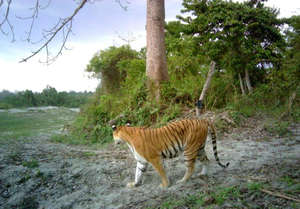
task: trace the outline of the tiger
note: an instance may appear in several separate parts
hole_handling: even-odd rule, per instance
[[[217,162],[221,167],[226,168],[229,164],[224,165],[220,162],[217,151],[216,136],[216,132],[213,124],[209,121],[205,119],[185,119],[182,120],[171,122],[164,126],[159,128],[152,128],[124,126],[112,126],[113,132],[113,136],[115,144],[118,144],[123,141],[127,143],[137,162],[135,176],[135,181],[127,184],[127,187],[134,187],[140,185],[142,174],[147,171],[148,164],[151,164],[161,177],[161,187],[165,188],[169,186],[169,181],[166,175],[163,165],[163,158],[170,158],[177,157],[179,153],[183,152],[184,160],[186,167],[185,173],[182,179],[176,183],[184,183],[190,178],[193,173],[197,157],[202,163],[202,168],[201,175],[206,175],[208,163],[209,163],[205,150],[206,139],[208,134],[208,130],[210,129],[213,147],[214,155]]]

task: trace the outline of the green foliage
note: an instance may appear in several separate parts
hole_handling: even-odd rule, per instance
[[[285,182],[288,186],[292,186],[298,183],[297,182],[297,181],[291,177],[289,176],[283,176],[281,179],[281,181]],[[299,191],[300,193],[300,188]]]
[[[292,16],[291,18],[285,20],[289,25],[290,27],[285,31],[287,40],[287,45],[288,45],[286,54],[286,58],[284,64],[284,69],[286,69],[282,76],[286,77],[285,78],[285,79],[293,81],[288,85],[297,88],[298,85],[299,87],[300,79],[300,70],[299,72],[300,66],[300,15],[296,16]]]
[[[92,73],[92,76],[101,79],[101,87],[103,92],[108,93],[112,93],[117,91],[120,87],[121,82],[123,81],[126,76],[127,71],[126,67],[127,67],[125,63],[128,63],[130,60],[138,58],[138,52],[131,49],[129,45],[124,45],[126,46],[116,47],[112,46],[105,50],[102,50],[98,53],[94,55],[90,62],[87,66],[86,71]]]
[[[54,134],[56,135],[52,135],[50,141],[54,143],[61,143],[73,145],[77,145],[84,144],[84,142],[78,135],[62,134]]]
[[[257,183],[253,182],[252,183],[248,183],[247,186],[247,188],[251,191],[258,191],[263,188],[264,185],[262,183],[258,182]]]
[[[203,193],[198,193],[200,194],[193,195],[189,195],[183,198],[170,198],[166,200],[163,202],[162,203],[159,208],[167,209],[184,208],[194,208],[192,209],[200,208],[204,205],[205,199],[204,201],[205,194]]]
[[[55,131],[64,124],[75,118],[76,113],[65,108],[60,108],[58,109],[41,111],[33,112],[35,113],[29,112],[12,112],[14,113],[6,112],[0,112],[0,143],[8,141],[13,139],[14,140],[30,139],[33,135],[34,136],[38,135],[42,133],[49,133]]]
[[[13,107],[12,105],[5,103],[0,103],[0,109],[9,109]]]
[[[182,33],[192,37],[198,49],[198,55],[207,56],[212,60],[216,61],[220,69],[224,69],[233,75],[236,80],[239,73],[243,74],[246,69],[250,72],[251,79],[254,84],[262,82],[266,74],[265,65],[277,69],[281,61],[284,44],[284,40],[280,32],[281,21],[277,19],[278,11],[264,6],[262,1],[252,1],[240,3],[238,2],[218,0],[202,0],[198,1],[188,0],[184,0],[183,3],[184,8],[183,12],[189,12],[185,17],[177,16],[184,24],[178,26]]]
[[[27,90],[15,93],[13,93],[3,90],[5,91],[0,92],[0,109],[8,109],[14,107],[26,107],[47,106],[57,106],[74,107],[78,107],[83,104],[87,102],[88,97],[93,94],[90,92],[73,92],[75,91],[67,92],[59,92],[53,87],[48,86],[40,93],[35,93],[30,90]]]
[[[218,190],[212,194],[212,196],[217,204],[220,205],[222,205],[227,199],[232,198],[238,198],[240,196],[240,192],[238,187],[232,186],[234,187],[223,188]]]
[[[93,142],[102,143],[111,141],[111,130],[108,124],[113,118],[118,126],[130,121],[132,125],[157,127],[163,125],[179,116],[182,112],[189,108],[194,108],[194,103],[198,99],[206,79],[210,61],[216,61],[216,71],[204,102],[207,109],[215,109],[224,108],[229,111],[236,124],[240,124],[242,118],[253,116],[259,111],[271,112],[278,120],[287,107],[291,106],[291,117],[300,119],[299,80],[299,21],[299,16],[281,20],[277,18],[278,10],[264,6],[264,0],[242,2],[244,3],[219,0],[203,0],[197,1],[183,0],[184,12],[190,12],[184,17],[179,16],[179,21],[166,22],[166,44],[168,64],[169,81],[161,85],[161,100],[159,104],[149,98],[145,73],[145,48],[138,52],[127,46],[111,47],[96,54],[91,60],[86,70],[92,73],[93,77],[101,78],[101,86],[85,106],[73,126],[72,132],[84,141],[89,143]],[[246,95],[241,95],[239,74],[244,82],[246,68],[249,72],[255,90]],[[280,32],[280,27],[284,22],[290,26],[284,34]],[[282,124],[275,128],[280,134],[285,132],[285,126]],[[297,95],[291,104],[289,97],[296,92]],[[226,130],[225,124],[219,123],[220,128]]]
[[[24,167],[33,168],[39,167],[39,162],[37,160],[33,159],[34,160],[24,161],[22,164]]]
[[[267,131],[273,134],[279,135],[280,136],[284,136],[290,132],[288,129],[288,126],[291,124],[287,121],[272,121],[270,122],[265,124],[264,127]]]

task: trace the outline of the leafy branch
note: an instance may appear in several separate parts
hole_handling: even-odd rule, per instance
[[[33,11],[30,16],[25,17],[21,17],[16,15],[16,18],[23,20],[31,20],[29,28],[26,33],[26,37],[24,40],[31,44],[42,43],[40,47],[35,50],[28,56],[20,60],[20,63],[26,62],[33,57],[45,50],[46,56],[46,60],[42,62],[47,64],[51,64],[62,54],[63,50],[67,50],[66,43],[69,37],[72,32],[72,27],[74,18],[78,13],[88,2],[93,3],[98,0],[79,0],[78,5],[75,9],[71,15],[65,18],[60,18],[57,22],[52,28],[48,30],[44,30],[40,41],[34,42],[32,40],[32,33],[35,23],[38,18],[40,10],[46,9],[51,3],[51,0],[48,0],[45,5],[41,4],[40,0],[35,0],[35,4],[32,8],[28,8]],[[13,0],[0,0],[0,11],[4,10],[3,20],[0,20],[0,30],[2,34],[7,36],[11,33],[13,43],[15,40],[15,33],[13,25],[9,19],[11,11]],[[58,34],[62,34],[62,41],[60,46],[57,52],[54,56],[51,56],[49,48],[54,39]],[[127,10],[127,6],[130,2],[126,0],[115,0],[115,2],[119,4],[122,9]],[[5,31],[4,26],[8,26],[9,31]]]

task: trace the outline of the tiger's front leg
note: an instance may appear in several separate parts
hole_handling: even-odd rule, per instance
[[[135,177],[135,181],[133,182],[129,182],[127,185],[127,187],[131,188],[137,186],[141,183],[142,174],[145,172],[146,172],[147,168],[147,165],[149,164],[145,163],[137,162]]]

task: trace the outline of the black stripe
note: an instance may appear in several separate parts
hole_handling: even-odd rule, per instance
[[[149,136],[151,137],[149,137],[152,142],[153,139],[153,135],[152,137],[153,133],[154,130],[153,129],[149,129]]]
[[[138,166],[138,169],[142,172],[146,172],[146,168],[145,167],[143,168],[139,168]]]
[[[173,124],[170,124],[170,128],[171,128],[175,135],[174,138],[173,138],[177,145],[178,148],[180,148],[178,149],[182,151],[181,148],[180,144],[178,140],[178,139],[180,136],[180,134],[178,134],[176,127],[173,127]],[[176,148],[175,149],[175,145],[172,139],[172,146],[173,146],[176,153],[178,152]]]
[[[165,135],[165,133],[163,129],[161,127],[160,132],[163,136],[164,135],[163,139],[161,140],[165,147],[164,146],[164,151],[167,147],[168,149],[168,144],[166,144],[166,141],[164,141],[169,139],[167,139],[167,135]],[[159,135],[159,134],[158,133],[158,135]],[[165,139],[165,140],[164,140],[164,139]]]
[[[167,146],[167,150],[169,154],[169,158],[173,158],[173,154],[169,149]]]

